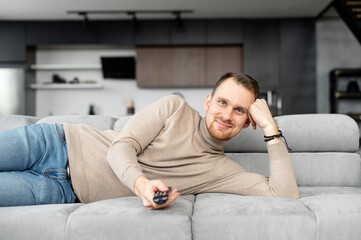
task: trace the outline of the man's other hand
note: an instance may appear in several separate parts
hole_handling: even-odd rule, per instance
[[[256,99],[256,101],[250,106],[249,113],[250,122],[251,122],[253,129],[256,129],[257,124],[263,131],[264,135],[268,136],[278,134],[278,129],[276,124],[273,118],[266,101],[263,99]]]
[[[156,204],[153,200],[156,191],[168,191],[168,187],[160,180],[148,180],[145,176],[141,176],[136,179],[135,184],[134,190],[137,196],[141,198],[143,205],[149,209],[156,209],[163,208],[167,206],[177,199],[178,196],[180,195],[177,189],[175,188],[169,193],[168,200],[163,204]]]

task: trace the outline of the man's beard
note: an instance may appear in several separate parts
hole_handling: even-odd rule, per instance
[[[215,118],[210,125],[208,129],[209,134],[215,139],[218,140],[222,141],[226,141],[232,138],[231,133],[230,131],[229,133],[227,129],[227,133],[226,133],[221,130],[216,126],[214,125],[217,125]],[[233,124],[227,123],[224,124],[231,125]],[[223,121],[220,122],[224,123]],[[232,128],[228,129],[231,130],[231,129]]]

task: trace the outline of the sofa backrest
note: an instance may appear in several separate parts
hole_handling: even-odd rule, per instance
[[[36,123],[40,118],[28,116],[18,115],[0,115],[0,131],[1,131],[7,130],[19,127]]]
[[[292,159],[298,186],[361,186],[361,163],[360,156],[357,152],[359,149],[359,131],[358,126],[355,121],[346,115],[336,114],[305,114],[303,115],[288,115],[275,117],[278,126],[286,138],[289,146],[292,150],[290,154]],[[246,170],[264,175],[269,176],[269,163],[266,144],[263,140],[263,133],[261,129],[252,130],[250,126],[225,144],[225,152],[234,161],[243,166]],[[10,115],[12,116],[0,116],[0,131],[34,123],[81,123],[91,125],[101,130],[113,129],[118,130],[122,128],[130,118],[130,116],[119,118],[108,116],[89,116],[83,115],[56,116],[46,117],[41,119],[33,117]]]
[[[275,117],[278,126],[286,138],[289,146],[292,150],[290,153],[292,159],[298,186],[361,186],[361,165],[360,156],[357,152],[359,149],[359,131],[357,123],[348,116],[340,114],[305,114],[301,115],[288,115]],[[225,151],[229,157],[241,165],[247,170],[269,176],[269,163],[266,145],[263,140],[263,132],[259,129],[254,131],[250,128],[244,130],[225,145]]]

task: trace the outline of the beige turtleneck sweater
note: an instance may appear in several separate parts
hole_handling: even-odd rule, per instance
[[[298,198],[298,190],[293,171],[291,159],[283,143],[268,145],[268,149],[270,161],[270,177],[248,172],[239,165],[228,158],[223,151],[224,142],[213,139],[209,133],[204,119],[179,96],[168,96],[159,100],[140,111],[129,120],[121,131],[100,131],[90,126],[65,124],[64,126],[68,150],[71,179],[75,194],[81,202],[87,203],[99,200],[133,195],[134,182],[139,176],[143,175],[150,179],[160,179],[167,185],[178,189],[181,194],[194,194],[204,192],[222,192],[247,195],[276,196]]]

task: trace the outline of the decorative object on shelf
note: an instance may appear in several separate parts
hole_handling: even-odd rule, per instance
[[[127,100],[125,103],[127,110],[127,114],[130,115],[134,114],[135,112],[134,104],[133,100],[129,99],[131,100]]]
[[[358,79],[352,78],[351,78],[347,86],[347,92],[355,93],[356,92],[360,92],[359,86],[357,80]]]
[[[57,74],[53,74],[52,78],[52,82],[55,83],[66,83],[66,80],[61,77]]]
[[[78,77],[74,77],[73,80],[69,81],[70,84],[79,84],[80,82]]]
[[[90,104],[89,109],[89,115],[95,115],[94,106],[93,104]]]

